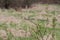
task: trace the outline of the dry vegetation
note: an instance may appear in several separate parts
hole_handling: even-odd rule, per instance
[[[35,5],[34,7],[27,9],[23,9],[19,12],[20,11],[16,11],[13,9],[0,9],[0,40],[60,40],[60,31],[59,33],[60,29],[60,5],[54,5],[56,4],[51,5],[50,3],[50,5],[46,4],[38,4],[37,6]]]

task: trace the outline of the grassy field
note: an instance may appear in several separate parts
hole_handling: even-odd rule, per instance
[[[20,10],[20,12],[19,11],[16,11],[14,9],[9,9],[7,10],[7,9],[0,9],[0,40],[53,40],[51,37],[52,37],[52,34],[54,34],[54,40],[60,40],[60,5],[50,4],[49,5],[48,4],[38,4],[38,5],[32,8],[29,8],[29,9],[22,9],[22,10]],[[55,17],[55,20],[54,20],[54,17]],[[54,31],[53,33],[52,31]],[[55,27],[53,28],[53,27]],[[54,25],[54,26],[53,26]]]

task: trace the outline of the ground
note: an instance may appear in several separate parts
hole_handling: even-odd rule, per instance
[[[56,13],[56,15],[55,16],[57,20],[56,22],[57,24],[56,23],[55,40],[60,40],[60,32],[59,32],[60,31],[60,5],[57,5],[57,4],[49,4],[49,5],[48,4],[38,4],[34,6],[32,8],[29,8],[29,9],[23,9],[19,11],[15,11],[14,9],[0,9],[0,40],[39,40],[37,38],[35,38],[36,35],[34,34],[34,32],[33,32],[34,29],[36,31],[36,25],[35,24],[41,24],[42,27],[41,28],[42,28],[42,34],[44,31],[47,28],[48,31],[48,34],[50,30],[52,30],[52,19],[54,16],[53,14]],[[48,35],[47,32],[46,35],[43,36],[43,39],[46,40],[46,35]],[[46,21],[47,20],[47,17],[49,21],[48,21],[49,22],[48,25],[44,25],[48,23]],[[48,40],[50,40],[51,37],[51,34],[49,34],[49,37]],[[35,22],[33,23],[31,21]],[[40,21],[40,20],[42,20]],[[36,23],[34,24],[34,23]],[[32,36],[32,35],[34,35]],[[38,33],[39,33],[39,32]]]

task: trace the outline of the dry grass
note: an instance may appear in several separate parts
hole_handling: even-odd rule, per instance
[[[45,20],[46,21],[47,17],[48,17],[49,20],[49,24],[48,25],[46,25],[48,28],[52,28],[52,17],[54,16],[52,15],[54,13],[54,11],[56,12],[57,23],[60,22],[60,18],[59,18],[60,17],[59,15],[60,15],[59,13],[60,13],[60,8],[59,7],[60,7],[60,5],[48,5],[48,4],[38,4],[37,6],[35,6],[29,9],[23,9],[19,12],[12,9],[6,10],[6,9],[0,9],[0,29],[2,29],[2,30],[0,30],[0,33],[1,35],[0,36],[1,38],[3,38],[3,40],[8,40],[7,38],[8,38],[8,36],[10,36],[10,39],[9,40],[21,40],[18,38],[18,39],[16,39],[17,37],[24,37],[21,39],[22,40],[23,39],[23,40],[27,40],[27,39],[23,39],[24,38],[26,37],[29,38],[29,37],[32,37],[32,38],[31,38],[32,40],[35,40],[35,38],[33,38],[31,35],[34,33],[31,34],[31,32],[32,30],[36,30],[36,25],[31,22],[29,20],[33,21],[34,23],[36,23],[36,24],[41,24],[42,26],[45,26],[43,24],[40,23],[43,23],[43,22],[39,23],[39,20]],[[57,24],[58,25],[56,28],[60,28],[59,25]],[[7,35],[8,32],[11,32],[12,33]],[[13,39],[11,39],[11,36],[14,36],[12,37]],[[28,20],[26,20],[24,18],[28,19]],[[5,26],[7,30],[5,30]],[[44,40],[45,40],[45,36],[44,36]],[[48,14],[49,16],[46,15]],[[46,24],[46,22],[44,22]],[[5,37],[6,39],[4,39]],[[28,39],[28,40],[30,40],[30,39]],[[30,29],[33,28],[33,29]],[[2,25],[4,25],[2,26]],[[34,35],[34,36],[36,36]],[[43,28],[42,28],[43,29]],[[4,29],[4,30],[3,30]],[[6,32],[7,31],[7,32]],[[60,36],[59,37],[60,37]],[[7,38],[6,37],[7,37]],[[49,39],[48,39],[49,40]]]

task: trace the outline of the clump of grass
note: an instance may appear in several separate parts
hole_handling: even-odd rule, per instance
[[[17,24],[13,22],[10,22],[9,26],[13,28],[16,28],[17,26]]]
[[[12,33],[7,31],[7,40],[11,40],[15,39],[13,35],[11,34]]]
[[[0,23],[0,29],[6,30],[8,28],[6,22],[2,22],[4,23]]]

